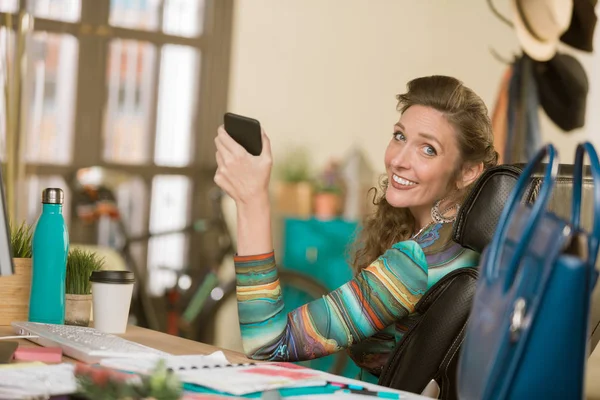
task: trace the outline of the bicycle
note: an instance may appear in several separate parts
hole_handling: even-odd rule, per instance
[[[215,187],[208,191],[211,208],[210,218],[196,220],[183,228],[160,232],[149,232],[136,236],[131,236],[121,217],[114,192],[119,184],[131,180],[133,176],[99,167],[91,167],[77,172],[76,181],[74,185],[76,215],[83,220],[90,222],[108,221],[116,227],[120,240],[111,240],[107,241],[124,259],[136,276],[138,283],[132,302],[131,312],[137,324],[157,330],[160,326],[156,308],[146,289],[145,271],[139,266],[132,253],[132,244],[140,242],[147,242],[152,238],[182,233],[203,234],[216,234],[217,244],[214,259],[205,263],[200,275],[195,271],[187,267],[175,272],[175,284],[166,290],[164,297],[167,305],[166,320],[166,332],[172,334],[205,343],[214,344],[218,337],[217,320],[227,307],[233,304],[237,307],[235,276],[223,277],[224,264],[234,256],[235,248],[230,231],[223,212],[222,205],[224,194],[219,188]],[[329,291],[326,287],[308,275],[280,267],[279,276],[287,312],[294,308],[326,295]],[[344,351],[325,358],[301,363],[308,366],[338,374],[343,371],[348,361],[348,356]],[[236,319],[228,318],[226,331],[239,332],[239,326]],[[104,177],[93,180],[85,179],[86,173]],[[184,276],[188,278],[189,288],[179,284]],[[233,271],[233,265],[227,265],[228,271]]]

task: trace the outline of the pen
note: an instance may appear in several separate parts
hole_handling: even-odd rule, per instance
[[[339,392],[346,393],[359,394],[363,395],[389,399],[401,399],[400,394],[392,392],[373,391],[359,385],[349,384],[342,384],[333,382],[329,382],[330,385],[336,386],[340,388]]]
[[[401,399],[400,394],[391,392],[383,392],[373,391],[366,389],[342,389],[341,392],[344,393],[360,394],[361,395],[370,396],[388,399]]]

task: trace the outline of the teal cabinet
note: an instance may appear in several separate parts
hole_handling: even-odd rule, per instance
[[[352,272],[349,264],[350,260],[349,246],[352,242],[357,228],[357,223],[340,219],[324,221],[313,219],[286,219],[284,223],[284,235],[282,264],[287,268],[308,274],[326,286],[329,290],[333,290],[342,285],[352,278]]]
[[[296,271],[314,279],[331,291],[351,280],[353,275],[350,265],[350,251],[349,246],[353,241],[358,226],[357,222],[338,219],[325,221],[316,219],[295,219],[289,218],[284,220],[283,252],[281,262],[281,267]],[[330,356],[302,364],[313,368],[336,373],[354,379],[360,370],[349,357],[344,353],[344,357],[348,358],[342,371],[333,371],[334,357]],[[284,287],[283,291],[287,312],[312,300],[293,287]]]

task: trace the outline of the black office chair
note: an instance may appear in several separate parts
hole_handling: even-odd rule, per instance
[[[426,393],[430,396],[451,400],[458,399],[456,388],[456,368],[460,347],[464,338],[464,328],[468,320],[478,272],[470,269],[456,271],[446,276],[430,289],[416,307],[417,311],[422,314],[420,321],[410,330],[394,350],[379,379],[379,384],[396,389],[417,393],[433,388],[439,391]],[[461,208],[454,226],[453,239],[462,246],[481,253],[491,240],[504,206],[523,169],[523,164],[495,166],[481,175]],[[568,219],[571,211],[572,179],[573,165],[560,165],[558,178],[548,208],[560,217]],[[589,169],[585,168],[583,183],[583,203],[581,217],[583,228],[590,230],[592,219],[593,183]],[[600,339],[600,285],[596,285],[593,295],[590,319],[590,355]],[[531,204],[536,198],[543,180],[541,174],[534,174],[523,200]]]
[[[416,324],[405,335],[403,339],[395,348],[383,369],[378,384],[395,389],[422,394],[430,397],[448,400],[458,400],[456,384],[457,365],[460,347],[464,339],[464,333],[468,319],[479,273],[475,268],[462,268],[449,273],[432,286],[414,308],[421,316]]]

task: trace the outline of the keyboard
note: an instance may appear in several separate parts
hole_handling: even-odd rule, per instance
[[[30,322],[11,322],[15,333],[25,336],[38,336],[26,339],[45,347],[60,347],[64,355],[90,364],[97,363],[103,358],[126,357],[142,357],[157,358],[170,356],[170,354],[122,338],[115,335],[102,332],[93,328],[64,325],[60,325]]]

